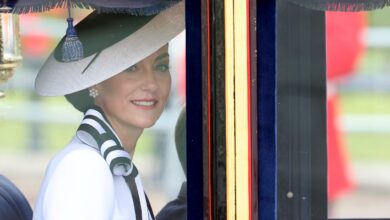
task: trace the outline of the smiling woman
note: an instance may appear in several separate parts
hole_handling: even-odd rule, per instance
[[[39,94],[49,96],[64,95],[73,106],[84,113],[85,115],[73,139],[49,164],[34,211],[34,219],[92,219],[99,220],[134,219],[139,220],[154,219],[154,215],[137,169],[132,161],[136,144],[144,129],[154,125],[166,105],[171,86],[170,63],[168,51],[168,42],[184,30],[184,10],[183,3],[179,3],[158,14],[149,16],[133,16],[118,14],[103,14],[93,13],[80,22],[75,28],[84,47],[84,59],[65,63],[60,57],[62,41],[40,70],[36,79],[36,89]]]
[[[169,65],[168,46],[164,46],[143,60],[125,70],[119,74],[111,78],[100,83],[93,87],[98,94],[95,99],[95,104],[102,109],[115,131],[117,132],[123,143],[123,147],[131,154],[133,154],[136,139],[128,134],[140,134],[144,128],[150,127],[154,124],[161,114],[165,106],[169,94],[171,82],[171,78],[168,67]]]

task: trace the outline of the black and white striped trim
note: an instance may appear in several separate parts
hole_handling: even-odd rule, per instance
[[[97,107],[93,107],[87,111],[77,131],[77,134],[81,140],[100,151],[101,155],[105,160],[110,168],[111,172],[115,175],[119,176],[123,176],[129,188],[132,197],[133,207],[132,211],[137,220],[154,220],[155,218],[147,196],[144,192],[143,186],[137,169],[133,164],[130,156],[123,148],[120,140],[104,116],[104,114],[101,109]]]
[[[127,151],[124,150],[120,141],[113,130],[110,125],[105,118],[104,115],[99,108],[95,107],[90,109],[86,112],[84,117],[77,131],[81,135],[80,133],[90,136],[89,139],[96,141],[96,147],[100,152],[102,156],[105,160],[109,166],[111,171],[114,175],[123,176],[127,176],[131,174],[133,170],[133,164],[130,156]]]

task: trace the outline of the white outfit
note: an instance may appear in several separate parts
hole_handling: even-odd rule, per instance
[[[82,134],[78,131],[68,146],[52,159],[46,171],[45,177],[39,195],[34,212],[33,220],[137,220],[135,206],[133,201],[138,200],[141,207],[138,213],[142,220],[153,219],[153,215],[148,208],[146,195],[144,193],[140,177],[136,174],[134,180],[138,194],[135,198],[124,177],[113,173],[108,164],[96,146],[96,142],[86,141]]]

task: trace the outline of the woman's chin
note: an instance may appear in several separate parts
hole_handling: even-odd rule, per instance
[[[146,120],[142,121],[137,122],[139,123],[134,124],[135,126],[136,127],[146,129],[144,128],[149,128],[153,126],[156,122],[156,120]]]

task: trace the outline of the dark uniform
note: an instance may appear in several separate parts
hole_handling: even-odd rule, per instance
[[[183,220],[187,219],[187,191],[186,182],[183,182],[181,189],[177,198],[174,200],[165,205],[156,217],[156,220]]]

